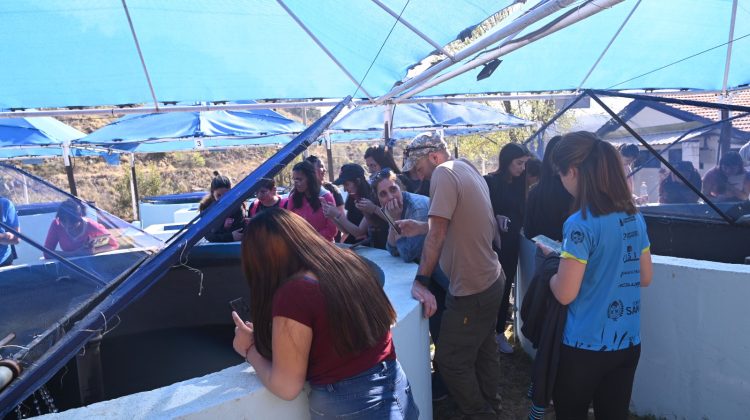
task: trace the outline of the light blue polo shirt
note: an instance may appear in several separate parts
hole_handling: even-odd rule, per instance
[[[6,198],[0,196],[0,218],[3,223],[15,229],[18,229],[19,225],[16,209],[13,203]],[[4,245],[0,244],[0,263],[4,262],[11,257],[12,250],[10,245]],[[4,228],[0,227],[0,233],[5,233],[6,231]]]
[[[640,257],[650,246],[644,219],[640,213],[631,215],[621,212],[595,217],[589,211],[585,220],[579,210],[568,218],[563,229],[562,258],[571,258],[587,265],[578,296],[568,306],[568,314],[563,336],[563,343],[572,347],[596,351],[614,351],[640,344]]]

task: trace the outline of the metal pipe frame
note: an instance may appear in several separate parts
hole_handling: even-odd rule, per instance
[[[172,106],[161,108],[149,107],[70,109],[14,111],[0,112],[0,118],[48,117],[58,117],[84,115],[97,115],[109,117],[116,117],[121,115],[136,114],[232,110],[273,109],[281,109],[305,107],[331,107],[339,103],[338,98],[329,100],[313,100],[281,102],[270,102],[250,104]],[[560,93],[492,94],[477,96],[472,95],[438,96],[428,96],[399,100],[399,104],[417,103],[466,102],[520,101],[558,99],[563,100],[574,99],[580,95],[576,93]],[[637,94],[631,94],[614,91],[592,90],[603,95],[640,99],[649,99],[657,96],[667,102],[690,105],[691,100],[670,98],[661,95],[698,93],[705,94],[721,94],[719,90],[654,92]],[[375,101],[365,100],[351,100],[355,106],[374,105]],[[745,108],[728,105],[732,110],[746,112]],[[731,92],[745,90],[746,88],[727,89]],[[705,102],[691,101],[700,106],[705,106]],[[93,146],[85,148],[94,150]],[[99,149],[103,151],[111,151],[107,149]],[[33,147],[46,147],[44,146],[29,146]]]
[[[576,0],[554,0],[545,3],[521,16],[512,22],[486,37],[481,39],[458,52],[454,56],[455,61],[461,61],[514,34],[534,23],[572,4]],[[408,80],[396,87],[386,94],[381,96],[376,99],[376,103],[382,103],[436,75],[455,63],[449,59],[445,59],[431,67],[422,73]]]
[[[655,157],[673,173],[689,188],[695,193],[724,220],[730,225],[734,225],[735,221],[729,217],[706,196],[697,188],[681,173],[666,159],[657,151],[622,119],[619,115],[613,111],[592,91],[587,91],[588,95],[618,123],[622,127],[642,145]]]
[[[45,117],[45,116],[56,117],[79,115],[99,115],[109,117],[116,117],[121,115],[136,114],[184,112],[230,110],[279,109],[307,107],[332,107],[339,103],[341,99],[333,99],[329,100],[298,101],[282,102],[271,102],[248,104],[172,106],[159,108],[152,107],[106,108],[41,110],[16,111],[0,112],[0,118]],[[461,95],[411,98],[398,102],[402,104],[411,103],[460,102],[487,102],[496,101],[519,100],[568,99],[576,97],[576,94],[566,93],[541,93],[539,94],[522,94],[518,95],[500,94],[493,94],[482,96]],[[352,100],[352,104],[356,106],[373,105],[375,101],[367,100]]]
[[[625,0],[605,0],[597,3],[592,2],[588,2],[569,15],[565,17],[549,28],[545,30],[520,39],[511,41],[500,47],[487,53],[483,54],[461,66],[457,69],[420,84],[419,84],[410,91],[393,101],[398,103],[400,98],[409,98],[437,85],[467,72],[485,64],[493,60],[523,47],[578,22],[598,13],[605,9],[613,6]]]
[[[432,46],[437,50],[450,59],[455,62],[453,55],[446,51],[443,46],[440,45],[418,29],[405,19],[386,5],[379,0],[370,0],[374,3],[381,8],[414,33]]]
[[[734,34],[735,27],[736,15],[738,0],[733,0],[732,10],[731,17],[727,47],[727,49],[722,87],[722,93],[725,97],[727,94],[727,86],[730,67]]]
[[[641,3],[641,0],[638,0],[634,7],[627,16],[616,32],[612,37],[607,45],[590,69],[585,76],[581,82],[576,90],[579,91],[583,86],[593,72],[606,54],[611,46],[617,38],[636,10]]]
[[[343,65],[312,32],[282,0],[275,0],[305,32],[323,51],[347,76],[368,98],[372,99],[373,98],[356,79]]]
[[[129,11],[126,0],[121,0],[127,19],[131,33],[133,37],[134,41],[138,54],[147,82],[154,104],[157,110],[159,107],[159,103],[156,96],[146,63],[145,62],[139,42]]]

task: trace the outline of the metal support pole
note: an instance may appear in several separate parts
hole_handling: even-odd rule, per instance
[[[393,130],[393,118],[395,110],[395,104],[387,104],[384,108],[384,130],[383,137],[386,150],[390,147],[390,140],[392,136]]]
[[[613,43],[619,35],[634,13],[640,4],[642,0],[638,0],[632,9],[618,29],[612,37],[607,45],[595,62],[589,70],[581,82],[576,90],[579,91],[583,86],[598,65],[606,54],[609,49]]]
[[[733,0],[728,39],[724,73],[722,87],[721,102],[725,103],[727,99],[727,87],[730,68],[734,34],[738,0]],[[717,150],[717,163],[723,154],[730,150],[731,136],[731,130],[732,126],[731,121],[723,123],[721,130]],[[720,120],[726,120],[730,117],[728,109],[720,109]]]
[[[440,45],[425,34],[415,27],[401,16],[379,0],[370,0],[374,3],[380,7],[389,14],[418,36],[424,40],[432,46],[442,54],[449,58],[451,60],[455,62],[453,55],[448,52]]]
[[[738,2],[737,0],[733,0],[728,39],[724,73],[722,88],[722,95],[725,96],[727,95],[727,89],[728,79],[730,68],[733,43],[735,26],[737,8]]]
[[[329,182],[333,182],[335,179],[333,162],[332,143],[329,136],[326,132],[324,139],[325,138],[327,161]]]
[[[129,26],[136,48],[146,79],[152,98],[154,105],[158,113],[159,105],[147,67],[140,46],[129,11],[126,0],[122,0],[122,4],[126,15]]]
[[[80,398],[83,405],[88,405],[105,399],[103,375],[100,348],[102,337],[102,333],[97,333],[85,344],[83,352],[76,356],[76,364],[78,377]]]
[[[139,194],[137,184],[136,159],[135,153],[131,153],[130,160],[130,182],[131,194],[132,208],[134,220],[141,220],[140,216],[139,205]]]
[[[70,193],[75,196],[77,196],[77,190],[74,175],[73,169],[71,164],[70,151],[70,145],[69,141],[65,141],[62,146],[63,158],[65,167],[65,171],[67,176],[69,187]]]
[[[307,112],[306,114],[307,107],[302,107],[303,115],[303,124],[306,128],[307,124]],[[305,159],[309,156],[309,152],[308,149],[305,149],[302,154],[303,158],[304,159]]]

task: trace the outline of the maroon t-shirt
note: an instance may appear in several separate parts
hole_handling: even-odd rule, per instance
[[[282,285],[275,293],[272,305],[272,315],[284,317],[297,321],[311,328],[313,333],[307,372],[307,379],[313,384],[317,385],[334,383],[353,376],[369,369],[377,363],[386,360],[394,360],[396,356],[390,331],[374,346],[358,353],[341,356],[336,352],[332,338],[333,333],[330,329],[323,295],[316,280],[306,277],[291,280]]]

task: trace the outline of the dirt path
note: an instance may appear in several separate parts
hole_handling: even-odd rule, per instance
[[[498,416],[498,420],[518,420],[528,418],[530,401],[526,396],[530,382],[531,358],[516,344],[514,354],[500,354],[500,368],[501,372],[500,387],[500,393],[502,400],[503,412]],[[435,420],[456,420],[462,418],[455,403],[449,397],[442,401],[433,403],[433,416]],[[545,420],[555,420],[554,413],[549,413],[545,416]],[[649,419],[649,417],[642,417],[631,415],[629,420]],[[512,330],[510,326],[506,335],[512,338]],[[589,419],[595,419],[590,412]]]

